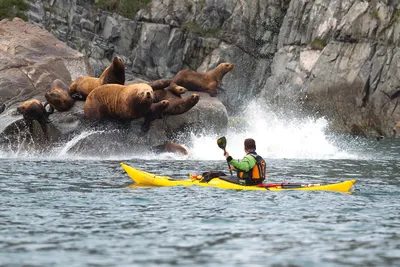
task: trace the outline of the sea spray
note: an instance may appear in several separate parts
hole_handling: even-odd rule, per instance
[[[243,113],[241,117],[230,118],[230,126],[226,135],[228,141],[227,150],[234,158],[241,158],[244,154],[244,147],[243,143],[245,138],[252,138],[256,140],[257,148],[257,152],[264,157],[269,158],[319,159],[354,158],[360,157],[352,153],[350,143],[344,146],[347,150],[343,149],[336,145],[336,136],[328,132],[328,121],[323,118],[300,117],[290,112],[274,111],[264,104],[256,101],[252,101]],[[203,133],[199,135],[193,132],[190,148],[192,151],[192,158],[200,160],[217,160],[223,158],[223,153],[218,147],[216,143],[218,136],[211,134],[208,135]]]

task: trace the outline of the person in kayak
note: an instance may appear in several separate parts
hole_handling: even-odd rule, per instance
[[[232,158],[229,153],[225,151],[224,155],[228,162],[231,170],[237,170],[237,175],[238,183],[245,185],[256,185],[262,183],[265,179],[265,174],[266,164],[264,159],[256,153],[256,144],[254,139],[249,138],[244,140],[244,150],[246,154],[243,159],[239,161]]]

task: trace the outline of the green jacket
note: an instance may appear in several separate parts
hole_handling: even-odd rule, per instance
[[[230,165],[234,166],[236,170],[241,170],[239,171],[247,172],[253,168],[256,164],[257,163],[255,158],[250,154],[246,154],[241,161],[239,161],[230,157],[228,157],[228,161]]]

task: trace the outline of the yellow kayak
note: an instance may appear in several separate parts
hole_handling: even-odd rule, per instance
[[[134,168],[123,163],[120,163],[131,179],[139,186],[194,186],[192,185],[226,189],[241,190],[263,190],[272,191],[295,190],[319,190],[343,192],[349,192],[356,180],[350,180],[338,183],[330,184],[300,184],[296,183],[266,184],[262,184],[255,186],[246,186],[226,181],[220,178],[214,178],[207,182],[201,182],[201,176],[194,175],[190,175],[191,179],[179,180],[174,179],[167,176],[162,176],[153,174],[140,170]]]

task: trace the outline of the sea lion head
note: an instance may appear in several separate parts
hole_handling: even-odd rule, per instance
[[[35,99],[31,99],[24,102],[19,106],[17,108],[17,112],[23,115],[27,114],[33,110],[36,110],[43,106],[39,100]]]
[[[36,99],[34,99],[26,101],[19,106],[17,108],[17,112],[23,115],[24,120],[37,120],[37,121],[42,123],[47,122],[49,113],[46,110],[40,101]]]
[[[136,98],[138,98],[140,103],[149,103],[147,102],[153,103],[154,97],[153,91],[150,85],[143,83],[137,85],[139,86],[137,89],[136,94]],[[136,85],[131,85],[134,86]]]
[[[73,98],[64,90],[60,88],[55,88],[48,92],[45,93],[45,97],[48,103],[53,106],[56,110],[61,111],[66,111],[70,109],[74,104],[75,102]]]
[[[120,68],[125,68],[125,65],[123,61],[119,56],[115,56],[112,60],[112,64],[115,66],[118,66]]]
[[[235,65],[229,62],[222,62],[224,63],[220,63],[217,67],[218,69],[222,69],[220,70],[225,74],[233,70],[234,66]]]
[[[142,100],[146,102],[146,101],[151,100],[152,102],[153,98],[153,93],[149,91],[145,91],[147,92],[141,92],[140,95]]]

